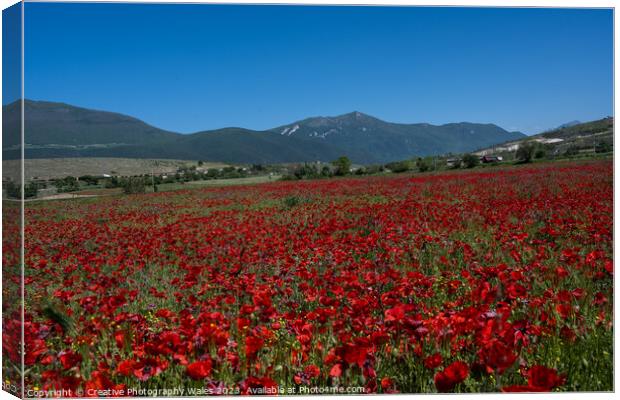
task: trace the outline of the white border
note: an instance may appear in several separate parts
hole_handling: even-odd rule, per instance
[[[576,8],[580,7],[595,8],[615,8],[618,2],[614,0],[541,0],[537,1],[507,0],[451,0],[447,1],[435,0],[418,1],[414,0],[311,0],[243,0],[229,1],[225,0],[213,1],[153,0],[148,1],[124,0],[89,1],[85,0],[66,0],[62,2],[100,3],[104,2],[117,3],[163,3],[242,4],[279,4],[302,5],[362,5],[385,6],[432,6],[507,7],[545,7]],[[570,399],[586,399],[590,400],[611,399],[616,397],[614,393],[572,393],[522,394],[475,394],[443,395],[437,394],[415,395],[378,395],[373,397],[381,399],[407,398],[418,399],[485,399],[489,400],[504,399],[545,399],[549,398]],[[616,173],[615,167],[620,156],[620,149],[614,155],[614,213],[620,203],[618,187],[615,183]],[[618,63],[615,45],[618,41],[620,35],[615,27],[616,20],[614,11],[614,77],[616,76]],[[617,358],[614,351],[614,388],[620,388],[620,376],[615,362]],[[18,2],[14,0],[0,0],[0,8],[4,9]],[[618,350],[619,330],[614,326],[614,350]],[[5,392],[0,390],[0,400],[7,400],[16,398]],[[618,82],[614,79],[614,116],[618,115],[615,97]],[[320,397],[338,400],[350,399],[352,396],[321,396]],[[619,237],[620,229],[614,215],[614,238]],[[618,150],[620,141],[615,134],[614,139],[614,148]],[[614,305],[619,293],[618,287],[614,285]],[[294,398],[309,399],[315,399],[319,396],[299,396]],[[618,242],[614,246],[614,254],[618,254]],[[23,69],[24,48],[22,45],[22,77]],[[22,99],[24,95],[24,84],[22,80]],[[614,321],[617,321],[617,317],[614,306]],[[180,398],[174,398],[192,400],[196,397]],[[23,23],[22,19],[22,40],[23,46]],[[40,0],[26,0],[31,3]],[[3,170],[0,162],[0,176]],[[0,107],[0,121],[2,116],[2,112]],[[2,23],[0,17],[0,33]],[[0,77],[2,67],[0,62]],[[23,175],[23,161],[22,163],[22,177]]]

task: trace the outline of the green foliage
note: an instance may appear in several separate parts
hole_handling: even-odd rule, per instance
[[[540,146],[535,150],[534,157],[534,158],[539,159],[545,158],[547,154],[547,150],[544,146]]]
[[[462,159],[462,161],[466,168],[473,168],[477,166],[480,162],[479,157],[473,154],[465,154]]]
[[[567,147],[564,153],[564,155],[570,157],[579,154],[579,147],[575,145],[570,145],[572,146]]]
[[[126,178],[122,178],[120,183],[124,193],[126,194],[130,194],[145,193],[146,189],[146,183],[144,177],[130,177]]]
[[[62,193],[71,192],[79,190],[79,186],[78,181],[74,176],[68,176],[62,179],[58,179],[53,182],[54,186],[56,186],[58,193]]]
[[[370,175],[372,174],[376,174],[384,171],[385,169],[386,168],[382,165],[372,165],[365,167],[365,173]]]
[[[403,160],[405,161],[392,162],[385,165],[385,167],[393,172],[398,173],[405,172],[410,170],[413,168],[412,161],[410,160]]]
[[[596,143],[595,150],[596,153],[607,153],[613,151],[613,147],[612,144],[606,141],[601,141],[603,142]]]
[[[537,145],[533,142],[525,142],[520,144],[516,152],[516,158],[519,162],[526,163],[530,163],[537,149]]]
[[[333,161],[332,160],[332,165],[334,165],[335,169],[335,175],[342,176],[349,174],[351,166],[351,162],[349,158],[345,156],[342,156],[337,159]]]
[[[297,179],[314,179],[318,178],[322,176],[322,174],[319,170],[318,166],[314,164],[304,164],[297,167],[293,172],[293,176]]]
[[[301,198],[297,196],[287,196],[289,197],[285,197],[283,200],[284,205],[288,208],[292,208],[300,204],[301,202]]]
[[[37,196],[39,188],[38,184],[34,182],[29,182],[31,183],[26,184],[24,188],[24,198],[33,198]]]
[[[432,157],[428,157],[424,158],[418,158],[416,162],[416,165],[419,172],[424,172],[431,171],[436,169],[436,160]]]
[[[52,321],[59,324],[62,328],[64,332],[66,332],[71,329],[72,325],[71,319],[66,313],[62,311],[61,307],[51,303],[49,303],[43,307],[42,311],[43,315],[50,319]]]
[[[3,184],[5,192],[8,198],[19,199],[21,198],[21,185],[16,184],[12,181],[7,182]]]
[[[4,189],[8,198],[17,199],[21,199],[22,194],[21,191],[21,185],[17,184],[12,181],[7,181],[9,182],[4,183]],[[24,186],[24,198],[33,198],[37,196],[39,188],[38,184],[34,182],[30,182]]]
[[[84,182],[88,185],[92,185],[90,186],[97,185],[99,182],[99,178],[95,176],[89,175],[83,175],[78,178],[79,180],[80,181]]]
[[[104,187],[107,188],[115,188],[120,187],[120,183],[118,178],[114,176],[115,177],[106,178],[104,182]]]

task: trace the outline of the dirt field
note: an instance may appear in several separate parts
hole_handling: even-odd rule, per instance
[[[68,176],[97,175],[107,174],[112,175],[135,175],[155,173],[172,173],[182,166],[197,165],[197,161],[179,160],[160,160],[117,158],[59,158],[55,159],[25,159],[25,180],[61,178]],[[19,170],[19,160],[5,160],[3,164],[4,171]],[[221,168],[228,165],[222,163],[212,163],[206,162],[201,168]]]

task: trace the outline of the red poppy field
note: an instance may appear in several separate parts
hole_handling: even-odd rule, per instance
[[[25,260],[25,389],[35,396],[47,390],[64,390],[76,395],[142,395],[147,390],[184,388],[184,395],[222,393],[302,393],[309,388],[395,393],[531,391],[613,391],[613,246],[613,166],[611,161],[542,164],[441,173],[289,182],[88,199],[26,203]],[[6,300],[20,290],[9,274],[19,254],[4,241],[4,369],[9,372],[19,365],[19,303]],[[15,217],[15,210],[4,205],[5,220]]]

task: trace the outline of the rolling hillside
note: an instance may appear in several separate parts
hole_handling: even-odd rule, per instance
[[[519,132],[509,132],[493,124],[480,124],[464,122],[441,125],[421,124],[402,124],[386,122],[359,112],[354,112],[336,117],[321,117],[311,118],[274,129],[273,131],[287,137],[304,137],[319,143],[328,143],[338,148],[345,149],[352,159],[357,160],[365,159],[373,162],[382,163],[410,158],[414,155],[420,156],[437,154],[462,152],[504,141],[518,139],[526,136]]]
[[[608,117],[603,119],[582,123],[575,123],[565,124],[558,128],[547,131],[518,140],[513,140],[477,150],[476,154],[482,155],[489,154],[505,154],[514,152],[518,149],[519,145],[527,141],[534,141],[545,145],[548,149],[549,154],[556,155],[564,154],[567,152],[577,152],[599,148],[604,145],[609,148],[613,147],[614,121],[614,117]]]
[[[275,163],[317,161],[330,161],[344,154],[359,164],[382,163],[425,155],[465,152],[491,145],[525,137],[522,133],[507,131],[493,124],[455,123],[442,125],[389,123],[359,112],[354,112],[334,117],[314,117],[266,131],[258,131],[241,128],[227,128],[184,135],[159,129],[135,118],[120,114],[75,107],[68,104],[25,100],[25,150],[27,158],[90,157],[158,158],[163,159],[197,159],[235,163]],[[3,106],[3,154],[5,159],[19,158],[20,152],[18,138],[20,115],[19,104],[14,103]]]

